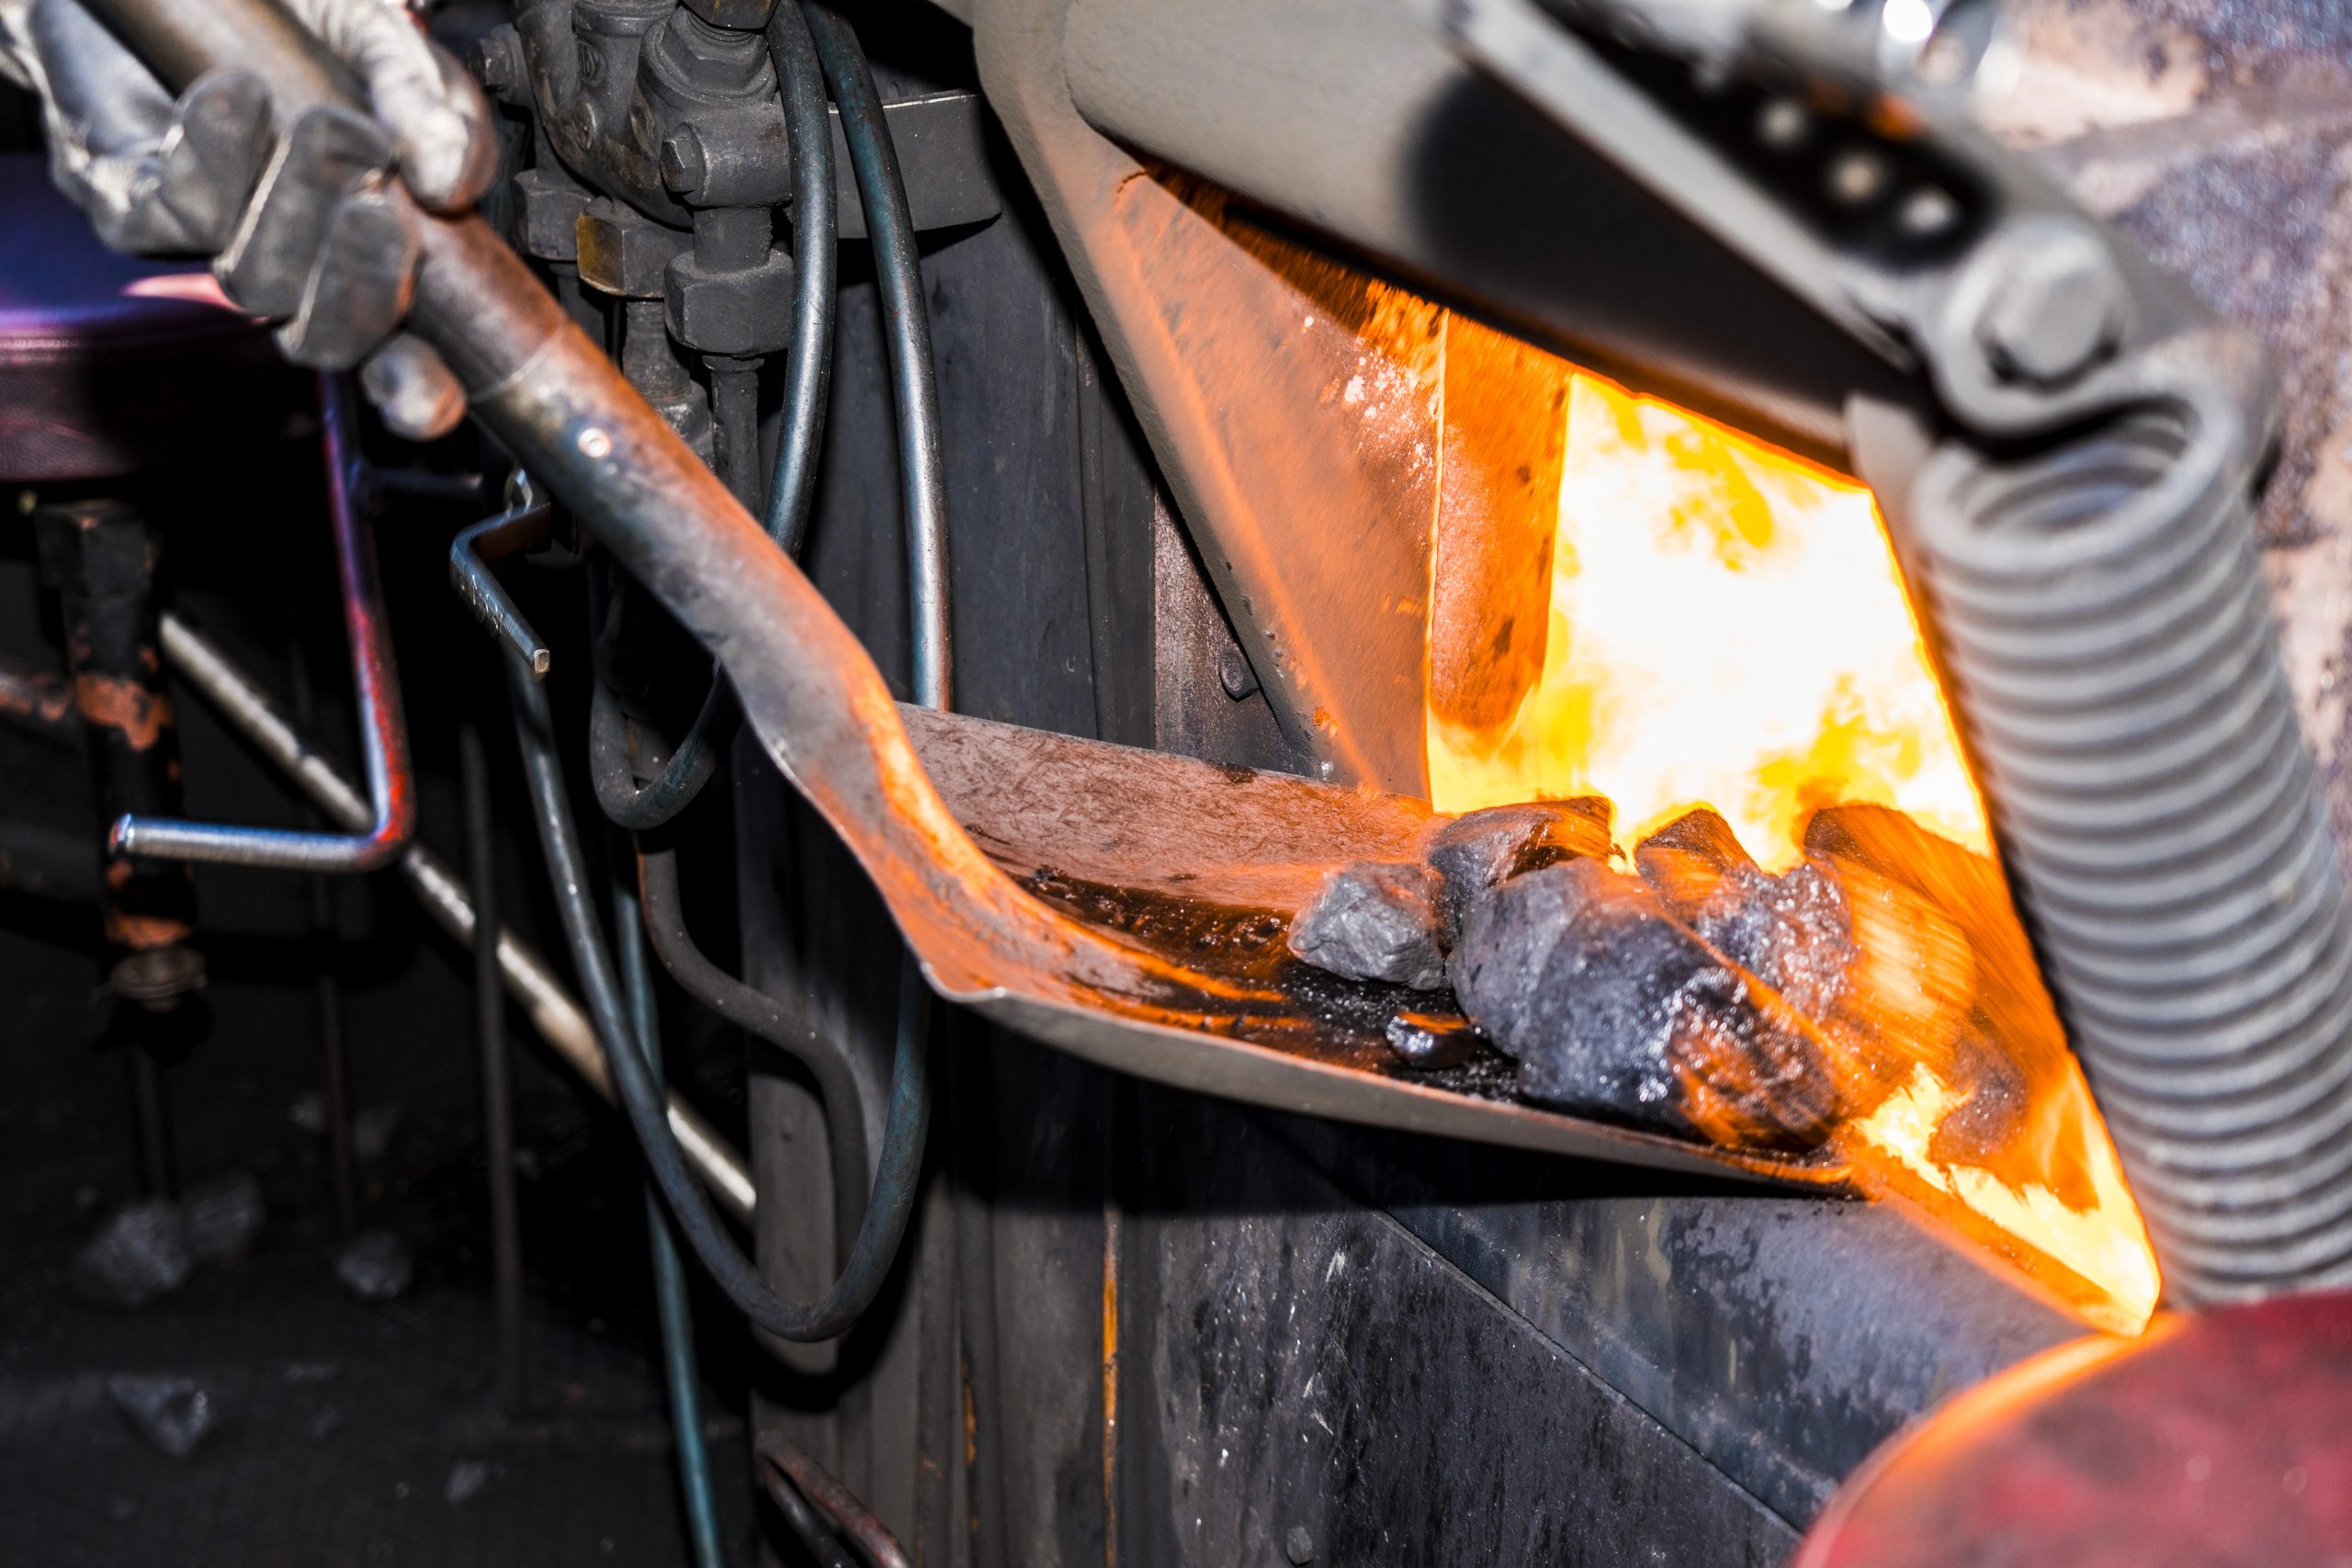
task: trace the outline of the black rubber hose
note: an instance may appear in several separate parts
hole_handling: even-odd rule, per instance
[[[526,775],[565,935],[611,1078],[652,1176],[684,1238],[723,1292],[759,1328],[785,1339],[806,1342],[833,1337],[851,1326],[885,1284],[913,1207],[930,1112],[927,1032],[901,1028],[892,1075],[892,1097],[879,1166],[865,1217],[840,1276],[820,1301],[804,1303],[786,1300],[771,1290],[729,1234],[668,1130],[663,1094],[638,1043],[589,889],[586,869],[556,752],[552,722],[544,689],[511,654],[506,664]]]
[[[951,703],[952,645],[948,599],[944,475],[938,398],[914,227],[899,164],[871,72],[849,24],[821,5],[802,6],[828,85],[838,107],[875,259],[899,420],[902,486],[906,493],[914,701],[926,707],[946,708]]]
[[[783,429],[763,523],[787,553],[797,557],[806,536],[827,413],[838,288],[837,220],[831,123],[822,73],[808,23],[795,6],[784,5],[774,12],[766,34],[782,89],[794,165],[793,223],[796,288],[794,331],[783,406]]]
[[[862,1224],[868,1180],[862,1095],[844,1053],[800,1012],[725,973],[698,948],[685,924],[674,849],[650,850],[639,844],[638,853],[640,904],[646,931],[654,953],[673,980],[692,998],[728,1022],[763,1040],[802,1065],[815,1080],[823,1101],[836,1197],[836,1228],[844,1247]]]
[[[793,6],[776,9],[766,34],[782,88],[794,165],[794,334],[788,360],[776,465],[763,520],[766,530],[788,554],[797,556],[806,536],[828,405],[838,286],[837,220],[831,126],[822,74],[808,22]],[[610,821],[635,831],[651,830],[676,818],[707,785],[741,717],[723,678],[716,676],[703,704],[677,747],[663,759],[636,754],[645,744],[610,694],[599,686],[592,710],[591,743],[598,803]],[[922,346],[927,379],[929,356],[927,331]],[[936,449],[935,399],[932,424]]]

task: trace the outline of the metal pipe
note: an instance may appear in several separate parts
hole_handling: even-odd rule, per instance
[[[510,1066],[505,1037],[505,997],[500,982],[498,905],[494,826],[486,760],[479,729],[468,721],[459,735],[469,878],[473,903],[476,1033],[481,1070],[492,1234],[500,1407],[510,1418],[522,1415],[526,1403],[523,1282]]]
[[[951,706],[952,651],[943,450],[935,377],[914,228],[899,166],[869,67],[850,25],[822,5],[804,4],[804,11],[829,87],[837,105],[875,257],[900,432],[900,461],[907,517],[914,700],[923,707]]]
[[[710,1461],[702,1426],[699,1379],[686,1284],[671,1222],[650,1181],[644,1191],[658,1325],[676,1449],[680,1482],[695,1568],[723,1568]],[[637,896],[625,878],[615,878],[613,892],[617,952],[632,1021],[650,1071],[659,1079],[662,1071],[657,1002],[639,917]]]
[[[535,499],[527,475],[519,472],[514,484],[514,501],[507,510],[459,532],[451,542],[449,556],[452,583],[476,614],[520,660],[534,680],[544,678],[551,665],[551,652],[504,592],[491,570],[491,563],[547,541],[551,510],[548,502]]]
[[[167,611],[161,617],[160,648],[173,670],[216,705],[235,729],[284,773],[331,818],[348,827],[367,822],[372,811],[355,785],[309,743],[243,670],[184,620]],[[586,1014],[539,954],[512,931],[496,925],[498,964],[510,991],[529,1013],[535,1028],[560,1057],[608,1102],[616,1098]],[[756,1195],[746,1163],[689,1103],[673,1094],[667,1102],[667,1122],[689,1166],[734,1220],[749,1224]],[[398,870],[425,909],[453,939],[470,945],[476,934],[475,908],[460,879],[431,848],[413,841],[398,863]]]
[[[405,731],[369,525],[353,494],[357,450],[351,425],[350,388],[343,377],[320,378],[322,420],[329,499],[360,723],[362,756],[373,806],[368,820],[349,834],[291,831],[125,814],[113,823],[109,843],[115,853],[150,858],[335,873],[368,873],[393,863],[414,834],[415,807]]]
[[[825,1517],[834,1529],[849,1539],[874,1568],[912,1568],[905,1550],[872,1509],[804,1450],[778,1434],[763,1434],[758,1444],[759,1454],[786,1476],[803,1496]]]

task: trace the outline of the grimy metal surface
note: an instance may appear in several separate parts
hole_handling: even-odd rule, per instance
[[[1244,1010],[1280,1011],[1284,1000],[1173,962],[1094,929],[1032,897],[972,841],[928,777],[873,660],[805,577],[481,219],[417,215],[424,258],[413,322],[466,384],[474,413],[721,662],[768,757],[854,851],[939,993],[1093,1061],[1174,1085],[1304,1112],[1525,1147],[1688,1170],[1733,1170],[1805,1182],[1835,1179],[1834,1169],[1742,1157],[1363,1070],[1306,1050],[1278,1049],[1229,1036]],[[299,25],[268,0],[105,0],[96,8],[153,65],[177,82],[232,57],[270,81],[278,115],[352,97],[353,89]],[[1064,823],[1115,823],[1116,778],[1108,774],[1097,809]]]

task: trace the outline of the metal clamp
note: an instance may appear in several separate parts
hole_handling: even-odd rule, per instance
[[[109,829],[109,850],[118,855],[328,873],[368,873],[392,863],[413,837],[416,813],[413,775],[370,527],[354,496],[358,452],[351,423],[351,390],[345,378],[321,377],[321,407],[329,501],[360,725],[361,750],[373,812],[371,824],[358,834],[301,831],[124,815]]]

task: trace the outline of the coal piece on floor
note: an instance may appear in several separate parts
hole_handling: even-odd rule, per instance
[[[408,1289],[413,1275],[413,1261],[408,1247],[397,1235],[386,1231],[368,1231],[358,1235],[340,1253],[334,1267],[337,1278],[351,1293],[362,1300],[379,1302],[395,1299]]]
[[[1442,880],[1440,909],[1445,920],[1448,947],[1457,941],[1468,908],[1480,896],[1510,879],[1576,856],[1606,861],[1611,848],[1611,806],[1605,797],[1592,796],[1566,801],[1528,803],[1473,810],[1438,827],[1430,836],[1425,859]]]
[[[133,1427],[159,1449],[176,1461],[187,1459],[217,1424],[217,1413],[208,1391],[188,1378],[118,1376],[107,1381],[108,1395]]]
[[[117,1212],[74,1258],[71,1276],[76,1288],[85,1297],[109,1305],[135,1308],[181,1289],[195,1269],[195,1258],[191,1251],[187,1221],[178,1204],[153,1198],[134,1202]]]
[[[1473,906],[1453,966],[1457,997],[1474,1024],[1520,1064],[1519,1090],[1530,1098],[1573,1111],[1734,1147],[1804,1149],[1825,1140],[1838,1108],[1838,1092],[1823,1054],[1781,1000],[1752,975],[1727,961],[1671,916],[1651,889],[1591,860],[1572,860],[1507,881]]]
[[[1289,951],[1306,964],[1350,979],[1385,981],[1427,991],[1446,984],[1442,923],[1437,908],[1438,878],[1423,864],[1360,862],[1327,874],[1314,899],[1294,919],[1286,941]]]

